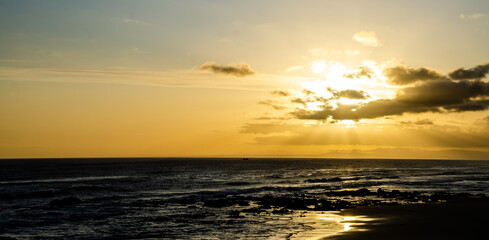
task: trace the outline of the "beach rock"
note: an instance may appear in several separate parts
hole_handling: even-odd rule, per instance
[[[209,199],[204,201],[204,205],[208,207],[219,208],[226,207],[232,205],[231,201],[229,201],[226,199]]]
[[[320,201],[315,204],[314,209],[314,210],[319,211],[325,211],[336,210],[332,204],[331,202],[327,201],[323,200],[325,201]]]
[[[353,196],[364,196],[371,195],[371,193],[368,189],[364,188],[360,189],[359,189],[355,191],[352,195]]]
[[[245,217],[239,214],[242,212],[238,211],[232,211],[230,212],[229,213],[229,217],[232,218],[243,218]]]
[[[282,207],[295,210],[305,210],[309,209],[308,205],[313,205],[305,199],[301,198],[291,197],[285,197],[287,196],[279,197],[265,196],[261,199],[260,203],[265,209],[269,206]]]
[[[252,207],[254,208],[243,209],[242,212],[255,213],[259,213],[267,211],[258,207]]]
[[[289,214],[293,212],[293,210],[289,210],[285,208],[281,208],[281,209],[276,210],[278,209],[272,211],[272,214],[278,214],[282,215],[285,214]]]
[[[75,197],[66,197],[68,198],[59,199],[55,199],[50,202],[50,206],[53,207],[60,207],[69,206],[81,203],[82,202],[79,198]]]
[[[333,177],[335,178],[328,178],[330,179],[325,178],[319,179],[309,179],[304,182],[311,183],[316,183],[333,182],[339,182],[343,181],[343,179],[338,177]]]

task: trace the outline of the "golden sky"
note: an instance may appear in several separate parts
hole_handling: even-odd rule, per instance
[[[0,1],[0,158],[37,157],[292,157],[489,159],[489,1],[155,1],[23,1]]]

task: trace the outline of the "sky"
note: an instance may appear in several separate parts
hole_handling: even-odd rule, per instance
[[[271,1],[122,1],[52,1],[0,1],[0,158],[95,157],[277,157],[344,158],[489,159],[489,1]]]

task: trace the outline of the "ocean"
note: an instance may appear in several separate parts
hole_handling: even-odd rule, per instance
[[[339,210],[359,206],[413,204],[442,201],[448,196],[459,195],[489,195],[489,161],[421,160],[335,159],[162,159],[155,158],[147,159],[127,158],[123,159],[8,159],[0,160],[0,239],[49,239],[56,238],[79,239],[300,239],[319,238],[350,230],[350,226],[337,214]]]

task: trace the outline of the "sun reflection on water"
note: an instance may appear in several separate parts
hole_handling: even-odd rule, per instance
[[[358,226],[364,225],[366,222],[376,220],[372,218],[368,218],[367,216],[345,216],[341,215],[339,211],[333,211],[329,212],[316,212],[318,213],[309,212],[304,220],[307,222],[312,223],[313,230],[308,231],[299,233],[291,239],[321,239],[343,233],[343,232],[359,230]]]
[[[344,223],[344,231],[347,231],[351,230],[351,223]]]

